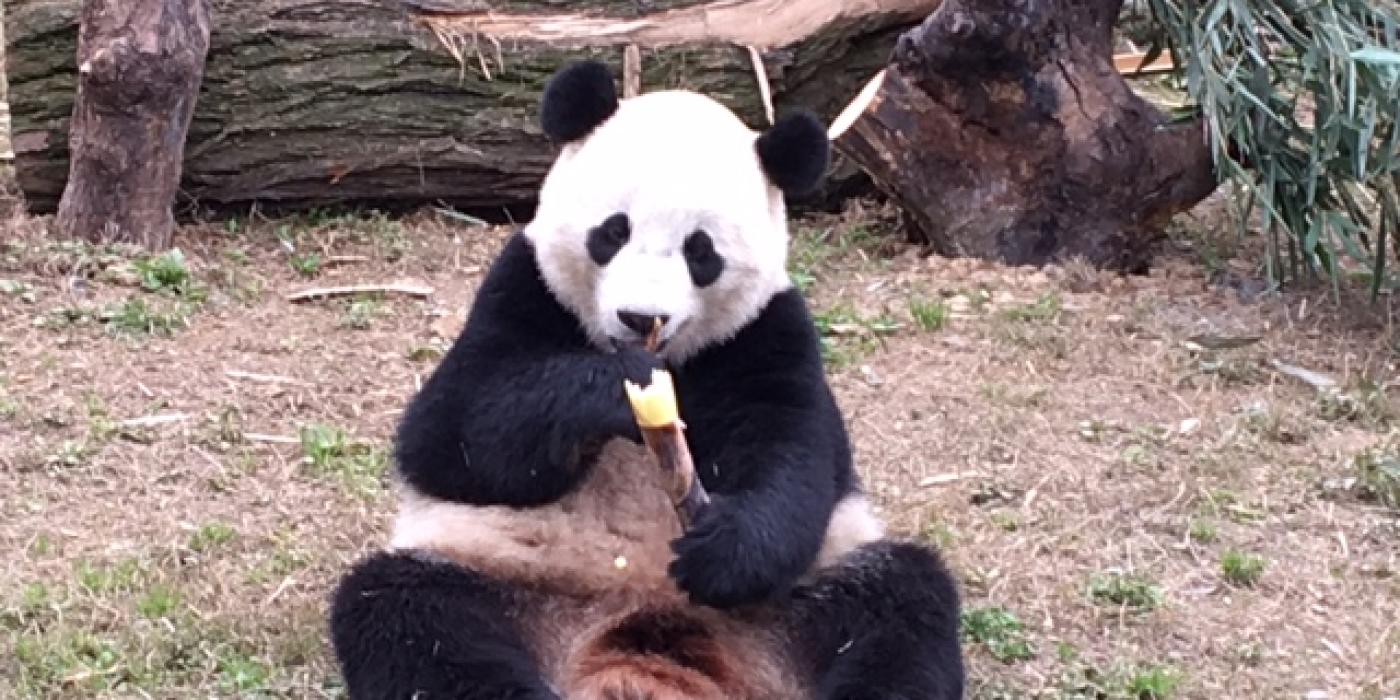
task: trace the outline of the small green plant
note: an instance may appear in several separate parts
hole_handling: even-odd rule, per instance
[[[388,467],[388,453],[384,448],[364,441],[354,440],[343,429],[322,425],[308,425],[301,430],[301,443],[304,455],[304,461],[312,475],[320,477],[335,477],[340,479],[347,488],[360,495],[367,495],[377,490]]]
[[[41,582],[34,582],[25,586],[22,593],[21,602],[23,608],[30,613],[36,612],[49,605],[52,601],[52,594],[47,585]]]
[[[382,309],[380,301],[376,299],[358,299],[350,302],[347,307],[343,323],[345,327],[356,330],[367,330],[372,326],[374,319],[381,315]]]
[[[1200,544],[1209,544],[1218,541],[1218,530],[1217,526],[1213,521],[1202,518],[1194,518],[1189,525],[1189,534],[1191,539]]]
[[[949,549],[956,543],[957,533],[949,524],[935,516],[925,523],[920,534],[924,540],[932,543],[941,549]]]
[[[1058,295],[1052,292],[1041,296],[1034,303],[1012,306],[1002,310],[1002,317],[1008,321],[1019,322],[1053,322],[1060,316],[1062,305]]]
[[[191,537],[188,545],[191,550],[201,553],[205,553],[232,542],[237,537],[237,531],[231,526],[225,523],[216,521],[207,523],[200,527]]]
[[[1092,576],[1089,585],[1089,595],[1095,602],[1129,609],[1138,612],[1148,612],[1155,609],[1162,603],[1163,595],[1161,588],[1142,575],[1113,572]]]
[[[973,311],[980,313],[984,311],[992,301],[993,297],[991,290],[980,288],[967,291],[963,296],[967,301],[968,308]]]
[[[912,300],[909,305],[910,312],[917,326],[925,332],[935,332],[944,328],[947,322],[949,311],[948,306],[940,300],[927,301],[923,300]]]
[[[143,289],[149,292],[169,292],[182,295],[190,289],[193,277],[182,252],[178,249],[173,249],[159,255],[143,258],[133,263]]]
[[[54,549],[53,541],[47,533],[40,533],[33,538],[28,547],[29,554],[33,557],[42,557],[53,553]]]
[[[82,466],[97,450],[85,439],[77,440],[64,440],[53,453],[49,454],[45,461],[46,465],[53,467],[71,468]]]
[[[313,424],[303,428],[299,434],[305,460],[317,471],[322,472],[330,471],[334,462],[344,456],[348,451],[349,437],[342,429],[332,426]]]
[[[1014,532],[1018,530],[1020,526],[1020,522],[1018,517],[1015,513],[1009,512],[997,512],[990,515],[989,518],[994,525],[1007,532]]]
[[[1353,466],[1357,473],[1357,486],[1362,496],[1372,499],[1394,509],[1400,509],[1400,451],[1393,440],[1388,441],[1364,451],[1356,456],[1353,461]]]
[[[252,258],[246,250],[241,248],[234,248],[224,251],[224,257],[234,266],[246,266],[252,263]]]
[[[813,321],[821,337],[823,359],[828,366],[834,369],[842,369],[855,364],[862,358],[878,349],[882,342],[881,338],[898,330],[900,324],[886,314],[869,317],[861,315],[857,310],[848,304],[839,304],[833,308],[814,314]]]
[[[1034,648],[1024,635],[1024,626],[1016,615],[997,605],[966,610],[961,617],[963,636],[967,639],[983,645],[993,657],[1004,663],[1011,663],[1032,659],[1035,655]]]
[[[816,279],[815,275],[808,271],[801,269],[792,269],[789,274],[794,285],[802,295],[808,294],[815,285]]]
[[[1266,561],[1261,556],[1232,549],[1228,551],[1222,556],[1221,563],[1222,572],[1226,580],[1233,584],[1241,586],[1252,586],[1256,584],[1266,568]]]
[[[134,559],[126,559],[112,565],[98,566],[86,561],[80,561],[77,566],[76,577],[80,586],[90,594],[101,595],[130,592],[138,588],[146,573],[141,563]]]
[[[432,362],[442,357],[444,353],[443,349],[439,344],[422,344],[411,347],[407,353],[407,358],[415,362]]]
[[[181,329],[188,327],[188,310],[180,306],[170,310],[164,310],[148,305],[142,298],[132,298],[104,314],[104,319],[108,327],[116,332],[135,335],[169,336]]]
[[[226,650],[218,659],[217,666],[221,684],[226,690],[243,694],[254,693],[264,690],[270,674],[269,667],[255,656],[234,650]]]
[[[149,619],[157,619],[166,617],[176,610],[180,603],[180,597],[177,592],[163,585],[156,585],[148,589],[144,596],[138,601],[137,606],[138,613],[142,616]]]
[[[322,260],[319,254],[314,253],[296,254],[292,255],[289,262],[292,269],[302,276],[310,278],[316,276],[320,273],[322,266]]]
[[[30,286],[20,281],[7,279],[0,279],[0,294],[15,296],[19,298],[23,301],[31,304],[37,302],[37,294]]]
[[[1182,674],[1173,668],[1162,666],[1149,666],[1151,667],[1133,669],[1126,684],[1129,697],[1135,700],[1167,700],[1175,693],[1182,680]]]

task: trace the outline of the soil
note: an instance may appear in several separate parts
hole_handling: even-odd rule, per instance
[[[831,380],[849,420],[864,481],[897,534],[939,544],[962,583],[973,698],[1385,698],[1400,695],[1400,511],[1395,510],[1395,341],[1387,306],[1344,289],[1267,292],[1223,226],[1187,218],[1150,276],[1118,277],[1074,265],[1035,270],[924,256],[897,243],[886,213],[872,206],[799,223],[792,264],[828,337]],[[47,220],[14,217],[0,233],[0,546],[10,553],[0,577],[0,697],[342,697],[324,636],[325,596],[351,561],[384,543],[394,502],[384,474],[395,419],[459,326],[476,284],[508,233],[431,210],[406,219],[317,216],[188,226],[176,235],[183,260],[154,264],[141,252],[50,239]],[[426,299],[402,295],[289,302],[285,295],[307,287],[405,280],[432,287]],[[1317,388],[1293,368],[1328,375],[1336,387]]]

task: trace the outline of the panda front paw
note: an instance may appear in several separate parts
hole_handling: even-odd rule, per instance
[[[777,587],[776,575],[765,562],[772,561],[741,527],[740,523],[721,502],[715,502],[697,519],[686,533],[671,544],[676,557],[668,567],[668,573],[682,591],[686,592],[692,602],[717,608],[728,608],[758,602],[772,594]]]

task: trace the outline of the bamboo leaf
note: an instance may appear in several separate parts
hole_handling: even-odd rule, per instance
[[[1370,46],[1350,53],[1350,58],[1355,61],[1377,65],[1392,66],[1400,67],[1400,51],[1394,51],[1374,46]]]

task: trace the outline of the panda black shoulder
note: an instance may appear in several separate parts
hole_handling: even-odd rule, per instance
[[[699,354],[690,364],[710,367],[717,372],[742,375],[752,371],[760,371],[766,374],[777,372],[825,381],[820,348],[820,339],[805,301],[795,289],[789,289],[771,297],[754,319],[739,330],[732,339],[715,345]]]
[[[515,234],[507,243],[481,283],[463,331],[408,406],[399,423],[395,443],[395,460],[399,474],[420,493],[442,500],[467,503],[529,504],[549,501],[570,487],[575,477],[562,456],[540,446],[555,444],[545,440],[521,443],[508,440],[511,426],[532,425],[542,419],[537,414],[544,400],[534,396],[556,389],[549,382],[521,382],[521,368],[546,356],[586,349],[589,342],[574,316],[558,302],[541,277],[532,243],[522,234]],[[562,402],[601,421],[607,418],[618,424],[630,418],[610,395],[594,397],[592,392]],[[525,479],[518,475],[531,470],[517,468],[522,464],[533,465],[539,478]],[[561,435],[555,442],[570,449],[580,440]],[[578,374],[603,373],[585,364],[579,365]],[[621,379],[614,393],[621,394]]]
[[[479,288],[457,346],[463,345],[462,340],[485,333],[497,334],[501,332],[528,332],[532,340],[545,346],[582,348],[589,344],[577,320],[550,291],[544,280],[538,264],[533,243],[521,232],[510,237],[488,271]]]
[[[708,348],[684,364],[677,374],[679,396],[698,465],[707,462],[719,449],[735,447],[732,416],[751,406],[766,405],[777,410],[750,412],[748,435],[775,436],[800,432],[813,469],[825,469],[836,485],[832,495],[839,498],[856,488],[849,438],[841,411],[827,382],[818,334],[804,299],[795,289],[773,295],[762,311],[730,340]]]

